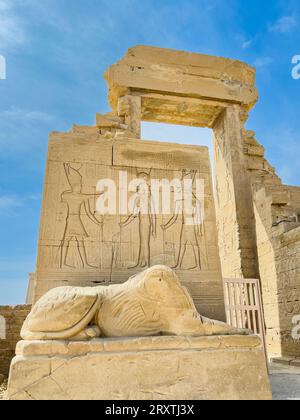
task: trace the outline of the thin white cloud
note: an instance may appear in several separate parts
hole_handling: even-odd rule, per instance
[[[261,68],[266,67],[273,63],[273,58],[269,57],[261,57],[257,59],[256,59],[253,64],[255,68]]]
[[[42,198],[40,194],[32,194],[27,197],[29,201],[30,200],[33,201],[38,201]]]
[[[16,196],[0,196],[0,210],[5,210],[9,209],[10,210],[20,206],[21,204],[19,198]]]
[[[40,111],[23,109],[15,107],[10,107],[12,108],[1,110],[0,108],[0,124],[1,128],[0,133],[0,153],[9,155],[14,154],[24,154],[25,151],[32,151],[35,153],[45,152],[44,148],[47,141],[48,132],[60,126],[60,121],[56,116],[49,113]]]
[[[7,210],[12,211],[17,208],[19,208],[25,205],[29,202],[36,201],[40,200],[41,196],[37,194],[29,194],[31,195],[24,196],[10,195],[6,195],[0,196],[0,211],[4,211]]]
[[[249,39],[251,40],[247,40],[242,43],[242,49],[247,49],[251,47],[253,43],[253,40]]]
[[[43,122],[50,122],[54,120],[54,117],[50,114],[38,111],[28,111],[13,107],[14,108],[12,108],[8,110],[4,110],[0,111],[0,119],[7,120],[16,120],[23,123],[28,122],[32,122],[36,121]]]
[[[284,16],[279,19],[274,23],[270,25],[269,26],[269,31],[272,32],[276,32],[284,34],[289,32],[298,26],[298,20],[296,16],[295,15],[291,15],[289,16]]]
[[[14,8],[14,2],[11,0],[0,0],[0,48],[3,54],[8,48],[13,48],[18,45],[22,44],[26,42],[26,37],[25,32],[23,28],[23,23],[19,16],[15,13]]]

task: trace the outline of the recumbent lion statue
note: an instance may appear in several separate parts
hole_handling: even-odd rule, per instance
[[[235,329],[224,323],[207,319],[203,317],[198,313],[191,297],[188,292],[181,284],[173,270],[165,266],[155,266],[130,278],[126,283],[118,285],[100,286],[94,288],[62,287],[54,289],[45,294],[34,306],[22,328],[21,335],[24,340],[87,340],[99,337],[135,337],[163,335],[192,336],[225,335],[248,334],[249,331]]]

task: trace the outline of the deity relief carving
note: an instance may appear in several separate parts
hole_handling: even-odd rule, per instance
[[[132,267],[128,267],[130,270],[138,267],[143,268],[150,267],[151,261],[151,238],[156,236],[156,214],[152,197],[151,188],[151,170],[148,174],[146,171],[141,171],[136,173],[140,182],[137,188],[131,213],[126,220],[120,223],[121,230],[132,224],[136,219],[138,223],[139,247],[137,264]]]
[[[207,268],[207,261],[204,255],[201,255],[201,241],[205,236],[202,209],[202,204],[192,191],[193,205],[192,224],[188,219],[185,208],[185,201],[186,199],[184,191],[183,183],[185,179],[192,179],[192,189],[194,186],[197,171],[193,170],[189,171],[184,169],[181,174],[181,189],[178,193],[179,197],[181,195],[182,199],[176,200],[175,204],[174,213],[167,223],[160,227],[165,231],[169,229],[176,224],[179,218],[181,219],[181,226],[179,230],[179,249],[175,265],[172,269],[183,269],[184,260],[187,254],[188,247],[193,253],[195,264],[187,269],[191,270],[197,269],[202,270]]]

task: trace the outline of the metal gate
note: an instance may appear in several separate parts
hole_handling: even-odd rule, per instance
[[[225,305],[227,321],[228,324],[236,328],[248,329],[261,337],[267,360],[266,332],[260,282],[258,279],[224,279],[224,285]]]

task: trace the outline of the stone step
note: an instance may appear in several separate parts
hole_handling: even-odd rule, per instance
[[[275,364],[280,364],[280,365],[296,367],[300,367],[300,358],[295,358],[283,357],[281,358],[277,358],[271,359],[271,362]]]

